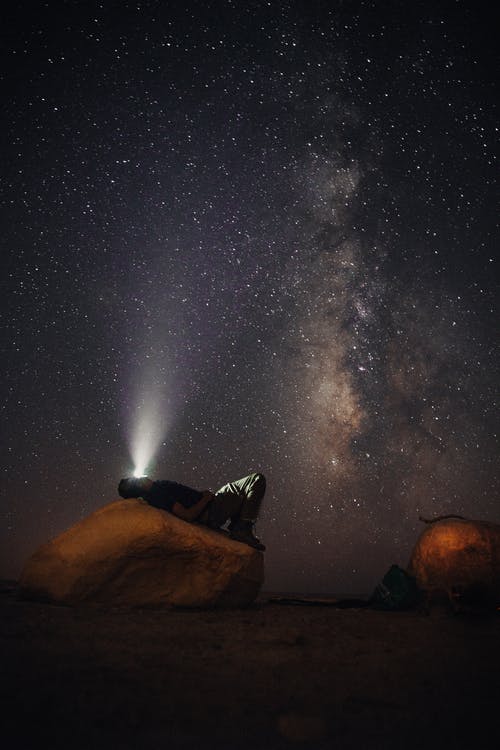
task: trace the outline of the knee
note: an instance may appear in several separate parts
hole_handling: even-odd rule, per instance
[[[264,475],[261,473],[256,473],[252,476],[254,476],[254,482],[265,487],[266,483],[266,479]]]

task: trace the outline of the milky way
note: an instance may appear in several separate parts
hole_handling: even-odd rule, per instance
[[[405,565],[419,529],[419,515],[453,513],[499,521],[496,396],[498,377],[497,320],[495,59],[491,23],[469,2],[408,4],[403,2],[257,3],[187,3],[181,6],[157,2],[47,5],[35,12],[11,11],[3,26],[4,52],[2,297],[3,399],[2,571],[16,577],[25,557],[39,544],[116,496],[116,481],[131,470],[146,431],[156,448],[149,472],[205,490],[258,469],[266,474],[269,487],[257,532],[266,540],[267,589],[363,593],[369,591],[393,561]]]

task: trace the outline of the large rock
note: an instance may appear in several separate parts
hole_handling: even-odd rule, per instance
[[[409,563],[409,572],[416,577],[419,588],[427,592],[445,592],[452,597],[473,603],[500,604],[500,525],[482,521],[461,520],[453,518],[435,522],[424,530],[416,544]]]
[[[245,606],[254,600],[264,579],[263,554],[246,545],[232,540],[226,536],[199,525],[186,523],[169,513],[152,507],[142,500],[127,499],[109,503],[37,550],[26,564],[20,579],[21,593],[26,597],[68,604],[106,603],[112,605],[148,606],[171,605],[192,607]]]

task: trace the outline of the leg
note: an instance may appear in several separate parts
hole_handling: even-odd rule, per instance
[[[214,528],[220,528],[228,519],[232,520],[239,517],[243,501],[241,497],[236,493],[226,491],[222,492],[219,490],[215,495],[214,499],[203,513],[199,520]]]
[[[232,522],[229,527],[231,538],[249,545],[264,552],[265,547],[255,536],[253,532],[253,526],[258,515],[260,505],[266,489],[266,479],[261,473],[254,473],[243,478],[227,484],[220,488],[215,494],[215,498],[198,519],[202,523],[212,528],[219,529],[229,518]]]
[[[258,516],[260,505],[266,489],[266,481],[264,475],[260,473],[252,473],[252,474],[225,485],[217,491],[216,496],[215,504],[219,495],[226,497],[239,498],[239,507],[237,502],[233,500],[232,511],[228,516],[233,521],[241,520],[246,521],[255,522]]]

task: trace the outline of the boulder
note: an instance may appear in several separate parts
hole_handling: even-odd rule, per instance
[[[424,530],[417,542],[411,556],[408,569],[411,575],[416,576],[418,587],[427,593],[444,592],[450,597],[466,603],[500,605],[500,525],[483,521],[450,518],[433,523]]]
[[[21,596],[65,604],[100,604],[133,606],[236,607],[248,605],[255,599],[264,579],[263,554],[249,546],[232,540],[227,536],[197,524],[190,524],[167,512],[154,508],[142,500],[129,499],[112,502],[93,513],[48,543],[41,546],[26,563],[20,579]]]

